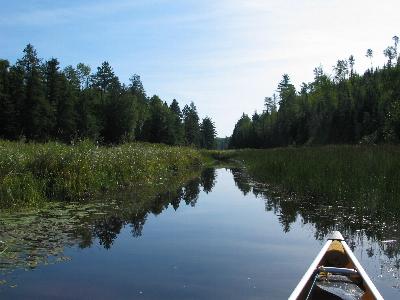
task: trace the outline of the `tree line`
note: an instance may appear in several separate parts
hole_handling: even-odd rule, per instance
[[[237,121],[229,143],[230,148],[259,148],[278,147],[291,145],[334,144],[346,144],[365,143],[369,144],[386,143],[400,143],[400,57],[398,53],[399,38],[394,36],[392,45],[388,46],[383,52],[387,60],[383,67],[373,67],[373,60],[374,54],[372,49],[367,49],[366,56],[370,59],[371,65],[363,74],[359,74],[354,70],[355,60],[353,54],[347,59],[338,60],[334,67],[332,75],[327,74],[321,66],[314,69],[314,81],[302,84],[298,91],[292,83],[288,75],[284,74],[282,80],[278,83],[277,93],[264,99],[264,110],[260,113],[255,112],[251,118],[245,114]]]
[[[75,67],[68,66],[61,70],[59,61],[55,58],[43,62],[32,45],[28,44],[23,51],[23,56],[12,66],[8,60],[0,59],[0,138],[12,140],[44,141],[57,140],[69,143],[83,138],[107,144],[114,144],[132,141],[144,141],[154,143],[163,143],[171,145],[187,145],[206,148],[214,148],[216,130],[213,122],[208,116],[200,121],[195,104],[185,105],[182,111],[176,99],[169,105],[156,95],[148,98],[139,75],[133,75],[127,85],[120,82],[107,60],[93,73],[88,65],[80,63]]]

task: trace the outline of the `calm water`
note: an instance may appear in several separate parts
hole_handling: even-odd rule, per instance
[[[258,299],[286,299],[320,249],[329,231],[340,228],[348,239],[356,254],[386,299],[400,299],[399,260],[397,238],[398,220],[369,220],[367,216],[358,215],[349,208],[323,206],[296,201],[290,197],[280,195],[261,185],[251,183],[239,170],[220,169],[205,171],[201,177],[188,183],[180,189],[163,194],[153,199],[141,199],[139,195],[130,195],[102,203],[93,203],[81,206],[54,204],[51,208],[33,213],[2,214],[0,222],[0,259],[0,299],[7,299]]]

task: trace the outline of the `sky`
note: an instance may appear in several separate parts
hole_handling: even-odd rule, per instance
[[[141,0],[86,1],[66,0],[0,0],[0,57],[13,63],[22,56],[22,49],[29,43],[33,44],[42,59],[58,58],[62,66],[75,65],[81,62],[90,65],[93,72],[104,61],[108,61],[122,82],[128,83],[130,75],[139,74],[148,95],[156,94],[169,103],[176,98],[182,107],[192,101],[196,104],[200,117],[209,116],[214,120],[219,137],[229,136],[242,113],[253,114],[255,110],[262,111],[264,98],[273,94],[283,74],[287,73],[297,88],[303,82],[312,82],[314,68],[321,65],[327,73],[332,73],[332,68],[336,61],[354,55],[356,62],[355,67],[358,72],[362,72],[371,64],[365,56],[367,48],[374,50],[373,65],[378,66],[386,62],[382,52],[386,47],[393,44],[392,37],[400,34],[400,1],[396,0],[292,0]]]

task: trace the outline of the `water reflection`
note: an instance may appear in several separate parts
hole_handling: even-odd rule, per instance
[[[210,192],[211,192],[215,185],[216,179],[216,172],[214,168],[210,168],[204,170],[201,175],[201,186],[203,187],[203,191],[208,194]]]
[[[399,288],[400,258],[400,233],[399,212],[392,211],[380,205],[373,209],[366,207],[360,207],[348,199],[331,204],[326,204],[323,198],[300,198],[293,194],[285,193],[275,187],[255,182],[242,170],[233,168],[231,172],[239,190],[245,195],[251,192],[257,197],[261,197],[265,202],[265,210],[273,212],[278,218],[284,233],[289,232],[296,221],[300,221],[304,225],[308,225],[312,230],[316,240],[325,240],[332,231],[337,230],[341,231],[353,251],[357,250],[361,255],[366,254],[368,258],[375,258],[380,264],[380,277],[386,276],[393,281],[393,287]]]
[[[323,198],[300,198],[293,194],[286,194],[280,190],[270,186],[252,181],[246,174],[239,169],[231,169],[236,186],[246,195],[251,192],[257,197],[262,197],[265,201],[265,207],[266,211],[272,211],[278,218],[282,226],[284,232],[290,231],[291,224],[294,224],[299,217],[303,224],[312,224],[315,230],[315,238],[318,240],[324,240],[328,234],[334,230],[340,230],[350,237],[356,237],[362,234],[373,240],[378,241],[391,239],[396,240],[400,237],[399,233],[400,225],[398,221],[398,216],[393,211],[377,210],[373,211],[367,208],[353,206],[356,205],[348,200],[330,205],[325,204]]]
[[[66,261],[70,259],[63,254],[65,247],[76,246],[85,249],[99,244],[105,249],[111,249],[119,235],[128,228],[132,238],[139,238],[143,235],[146,222],[151,215],[159,215],[169,207],[177,210],[182,206],[196,207],[200,192],[210,193],[216,184],[216,169],[205,169],[200,176],[191,180],[184,185],[159,194],[153,191],[139,190],[86,204],[60,203],[51,203],[48,207],[32,212],[0,213],[0,287],[2,282],[1,273],[11,272],[16,269],[33,269],[40,265]],[[302,223],[306,230],[311,230],[317,240],[325,240],[327,235],[333,230],[340,230],[345,236],[351,247],[379,266],[379,274],[390,282],[398,288],[400,267],[399,224],[394,212],[382,210],[370,210],[347,202],[331,204],[317,198],[301,199],[292,194],[287,194],[271,186],[260,184],[253,181],[240,169],[232,167],[231,171],[236,186],[244,195],[253,194],[264,201],[266,211],[274,213],[284,233],[290,232],[296,223]],[[235,222],[248,222],[244,219]],[[229,211],[228,205],[225,209]]]
[[[18,268],[33,269],[40,264],[52,264],[70,259],[63,255],[64,248],[70,246],[77,245],[81,248],[91,247],[97,240],[100,245],[106,249],[110,249],[123,228],[128,225],[131,229],[132,237],[137,238],[142,236],[143,229],[149,214],[157,215],[162,213],[170,204],[176,211],[182,203],[195,207],[201,188],[206,192],[210,192],[215,184],[216,174],[214,169],[207,169],[202,172],[201,177],[193,179],[180,188],[153,196],[155,191],[134,191],[127,194],[119,195],[113,199],[105,199],[86,204],[78,203],[51,203],[46,207],[35,211],[12,213],[0,213],[0,273],[7,273]]]

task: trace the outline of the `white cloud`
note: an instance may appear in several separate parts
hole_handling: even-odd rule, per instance
[[[383,2],[354,0],[350,1],[265,1],[230,0],[218,2],[217,11],[222,7],[226,9],[224,13],[216,17],[219,21],[216,29],[224,34],[212,46],[203,48],[204,52],[196,52],[191,59],[184,59],[181,66],[186,70],[211,70],[202,76],[190,76],[178,79],[181,85],[168,84],[169,88],[179,90],[188,98],[196,97],[200,107],[218,107],[214,103],[230,103],[219,107],[229,107],[229,113],[222,111],[215,111],[212,115],[215,119],[219,132],[223,135],[229,134],[233,128],[234,123],[243,111],[250,114],[257,108],[261,109],[264,96],[272,95],[283,73],[289,73],[297,86],[303,81],[312,81],[314,67],[322,64],[327,72],[330,72],[337,59],[346,58],[351,54],[355,55],[357,68],[361,73],[369,66],[369,62],[365,57],[366,48],[374,48],[376,55],[375,64],[382,64],[384,60],[382,51],[391,41],[392,35],[397,34],[396,28],[400,28],[400,20],[397,16],[398,1],[387,1]]]

